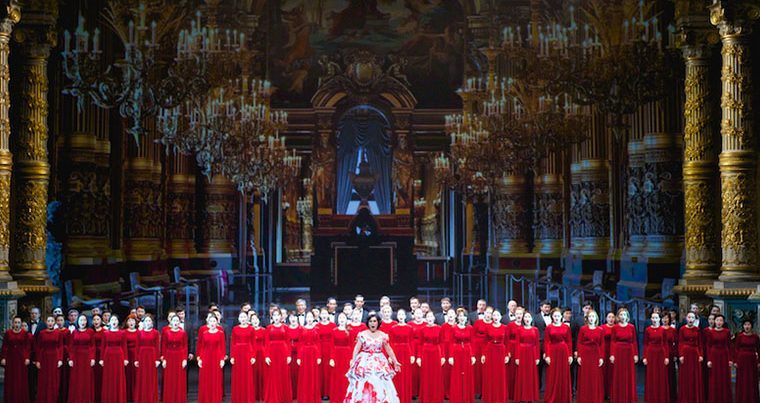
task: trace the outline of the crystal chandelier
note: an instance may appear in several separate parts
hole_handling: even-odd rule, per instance
[[[74,33],[64,32],[63,68],[68,82],[63,92],[76,98],[80,110],[88,100],[101,108],[117,108],[121,116],[128,121],[127,133],[131,134],[137,143],[144,132],[145,119],[166,115],[165,109],[173,109],[187,100],[202,98],[221,79],[229,76],[226,62],[238,58],[245,34],[227,30],[223,32],[211,24],[201,27],[201,11],[196,11],[188,29],[179,30],[190,14],[186,1],[153,3],[132,0],[128,1],[110,0],[103,14],[104,20],[120,40],[123,53],[110,63],[104,59],[100,29],[96,28],[90,33],[85,26],[85,18],[80,16]],[[213,22],[218,2],[208,2],[209,20]],[[159,125],[168,128],[165,116]],[[146,21],[150,17],[156,18],[148,25]]]
[[[287,113],[283,111],[273,111],[270,105],[270,98],[273,90],[269,81],[256,79],[248,80],[237,80],[231,91],[227,91],[223,88],[217,88],[201,110],[192,111],[188,120],[188,125],[202,134],[197,137],[206,140],[195,145],[196,160],[207,175],[220,174],[235,182],[241,192],[250,192],[256,189],[266,196],[274,188],[283,187],[299,176],[301,167],[301,158],[295,151],[289,152],[285,145],[285,137],[280,135],[281,131],[287,128]]]

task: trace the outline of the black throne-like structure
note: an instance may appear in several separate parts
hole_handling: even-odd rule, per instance
[[[406,297],[413,295],[417,292],[417,281],[415,261],[413,253],[414,236],[413,231],[408,222],[409,218],[392,215],[383,215],[373,216],[368,208],[362,207],[355,216],[340,215],[320,216],[320,225],[314,233],[314,244],[315,252],[312,256],[311,267],[311,300],[324,300],[331,295],[341,299],[351,299],[358,293],[363,295],[368,299],[377,299],[383,295]]]

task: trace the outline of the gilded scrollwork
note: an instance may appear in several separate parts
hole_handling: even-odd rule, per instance
[[[609,237],[610,233],[610,204],[609,185],[606,180],[583,180],[581,190],[581,218],[584,224],[583,229],[582,236],[592,238],[602,238]]]
[[[205,196],[205,207],[201,212],[201,219],[203,223],[202,241],[204,245],[208,245],[214,241],[225,241],[231,243],[234,241],[236,232],[236,194],[220,193],[207,193]]]
[[[167,196],[167,237],[171,240],[192,240],[194,227],[194,202],[195,198],[193,193],[177,191],[170,191]]]
[[[14,229],[14,245],[15,261],[33,265],[37,263],[44,268],[44,254],[47,239],[45,229],[47,217],[47,181],[28,180],[19,185],[16,201],[16,219]]]
[[[685,243],[687,272],[692,267],[713,267],[717,266],[719,254],[717,245],[719,241],[714,211],[717,208],[710,179],[697,181],[686,181],[684,189],[685,209]]]
[[[722,206],[722,263],[724,268],[739,267],[744,266],[754,268],[758,258],[757,241],[758,237],[757,225],[756,200],[754,196],[757,188],[756,173],[748,172],[721,174]]]
[[[492,209],[492,214],[499,219],[493,219],[496,233],[499,240],[513,240],[524,241],[529,239],[530,231],[530,222],[527,208],[529,201],[527,193],[523,192],[509,192],[501,191],[495,198]]]
[[[163,199],[160,184],[155,181],[129,177],[125,182],[124,209],[124,235],[126,239],[147,238],[161,239],[162,231],[162,211]]]
[[[536,239],[543,240],[555,240],[564,238],[563,221],[563,200],[561,192],[541,192],[536,194],[536,203],[538,210],[538,221],[536,224]]]

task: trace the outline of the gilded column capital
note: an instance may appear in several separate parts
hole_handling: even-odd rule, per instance
[[[760,19],[760,7],[755,2],[751,1],[731,0],[732,1],[717,0],[709,7],[710,13],[710,22],[718,28],[719,32],[722,37],[747,35],[751,33],[753,21]]]

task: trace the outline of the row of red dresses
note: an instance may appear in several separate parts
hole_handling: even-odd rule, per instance
[[[418,397],[422,403],[440,403],[446,396],[453,403],[473,403],[475,394],[475,371],[479,363],[483,368],[482,399],[488,403],[539,400],[537,361],[541,358],[538,329],[512,325],[478,325],[483,332],[482,343],[476,348],[478,326],[439,326],[387,323],[380,327],[389,334],[391,345],[402,367],[394,379],[401,403],[410,403],[414,395],[413,372],[418,371]],[[253,402],[262,399],[269,403],[290,403],[295,394],[299,403],[318,403],[326,393],[332,402],[342,402],[347,386],[345,378],[357,334],[367,327],[361,325],[342,330],[333,325],[299,328],[298,340],[293,344],[293,329],[283,326],[232,328],[229,357],[234,359],[231,394],[233,402]],[[29,402],[28,388],[15,386],[27,384],[25,360],[30,358],[32,351],[40,364],[38,403],[59,401],[59,386],[66,386],[66,402],[124,402],[127,396],[128,380],[125,360],[129,362],[128,331],[63,330],[41,330],[34,340],[28,332],[6,331],[0,357],[6,359],[5,402]],[[675,367],[680,356],[684,359],[678,366],[678,402],[732,402],[729,360],[736,363],[736,402],[760,403],[757,386],[760,339],[756,334],[737,334],[732,344],[729,331],[684,326],[677,330],[671,327],[645,328],[642,360],[646,358],[645,402],[672,402]],[[577,402],[604,402],[604,385],[611,385],[611,402],[636,402],[636,383],[633,356],[638,355],[635,329],[631,325],[579,329],[577,344],[578,366]],[[135,368],[134,400],[138,402],[155,402],[158,398],[158,371],[155,364],[162,356],[166,363],[162,396],[164,402],[185,402],[187,398],[186,371],[183,364],[188,358],[187,336],[183,330],[171,331],[168,327],[161,331],[138,332],[134,360],[142,364]],[[549,326],[545,331],[543,348],[552,363],[547,367],[544,402],[571,402],[570,366],[567,359],[572,356],[572,341],[569,326]],[[199,402],[219,402],[223,395],[223,372],[219,363],[225,359],[225,339],[223,329],[213,334],[202,328],[199,332],[197,353],[203,363],[199,384]],[[293,362],[300,358],[301,364],[295,366],[299,381],[294,390],[291,381],[292,367],[286,362],[289,356]],[[65,385],[58,384],[65,368],[68,373]],[[705,380],[703,371],[708,361],[712,364]],[[412,357],[419,358],[422,365],[411,364]],[[57,366],[58,361],[64,361],[63,369]],[[707,393],[701,387],[706,381]]]

